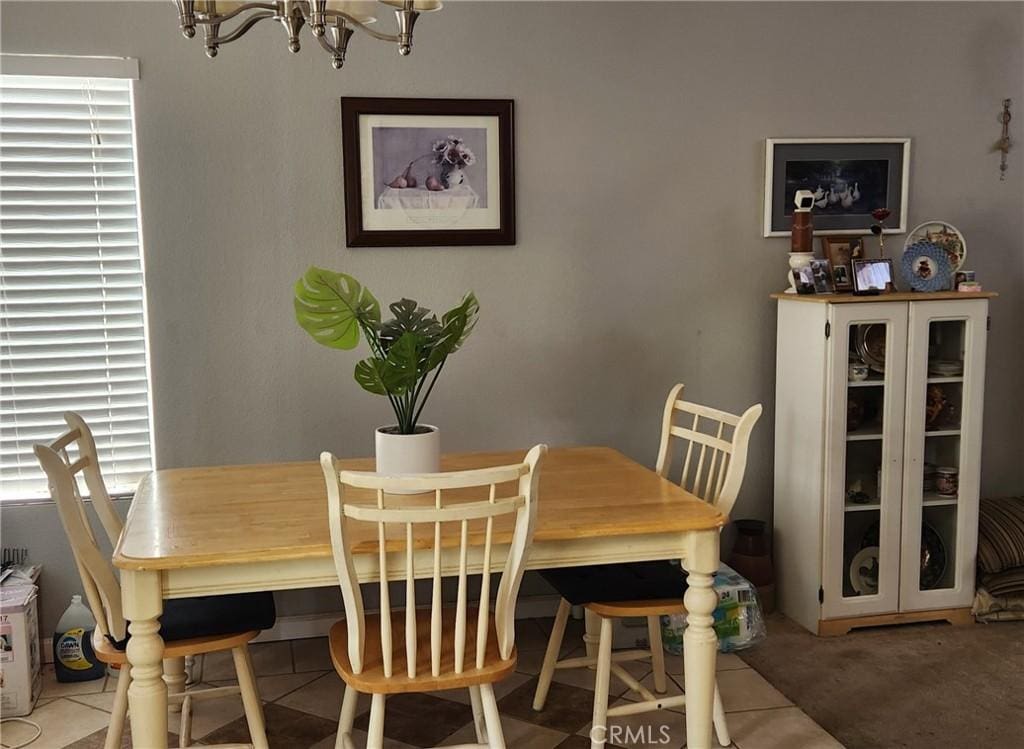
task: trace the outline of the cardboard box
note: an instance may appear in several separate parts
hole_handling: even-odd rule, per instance
[[[0,713],[5,717],[25,716],[31,713],[41,690],[41,667],[37,607],[37,587],[33,585],[5,585],[0,588]]]

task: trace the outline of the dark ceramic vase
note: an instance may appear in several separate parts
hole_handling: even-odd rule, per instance
[[[735,521],[737,536],[728,564],[756,587],[760,603],[765,614],[771,613],[775,607],[775,593],[774,572],[766,536],[766,522],[758,520],[743,519]]]

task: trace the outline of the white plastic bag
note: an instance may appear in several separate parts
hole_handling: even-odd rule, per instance
[[[757,598],[755,587],[723,562],[714,578],[713,587],[719,598],[719,603],[714,612],[714,628],[719,640],[719,651],[725,653],[746,649],[764,640],[767,635],[763,614]],[[681,614],[661,616],[663,647],[670,654],[681,654],[683,650],[683,636],[686,626],[686,616]]]

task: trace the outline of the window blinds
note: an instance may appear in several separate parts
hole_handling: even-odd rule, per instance
[[[4,75],[0,77],[0,499],[47,497],[47,483],[31,448],[36,442],[50,441],[67,429],[61,414],[69,410],[78,412],[91,426],[109,491],[130,491],[140,476],[153,467],[143,277],[138,213],[131,81],[108,78]]]

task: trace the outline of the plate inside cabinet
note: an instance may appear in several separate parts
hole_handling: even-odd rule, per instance
[[[850,565],[849,576],[852,587],[859,595],[873,595],[878,593],[879,571],[879,546],[871,546],[859,550],[854,556]]]
[[[938,586],[946,570],[947,561],[946,548],[938,532],[930,524],[924,523],[922,529],[920,572],[920,589],[925,590],[933,589]]]
[[[856,348],[863,361],[873,370],[879,373],[885,373],[886,337],[886,326],[882,324],[859,325],[857,331]]]

